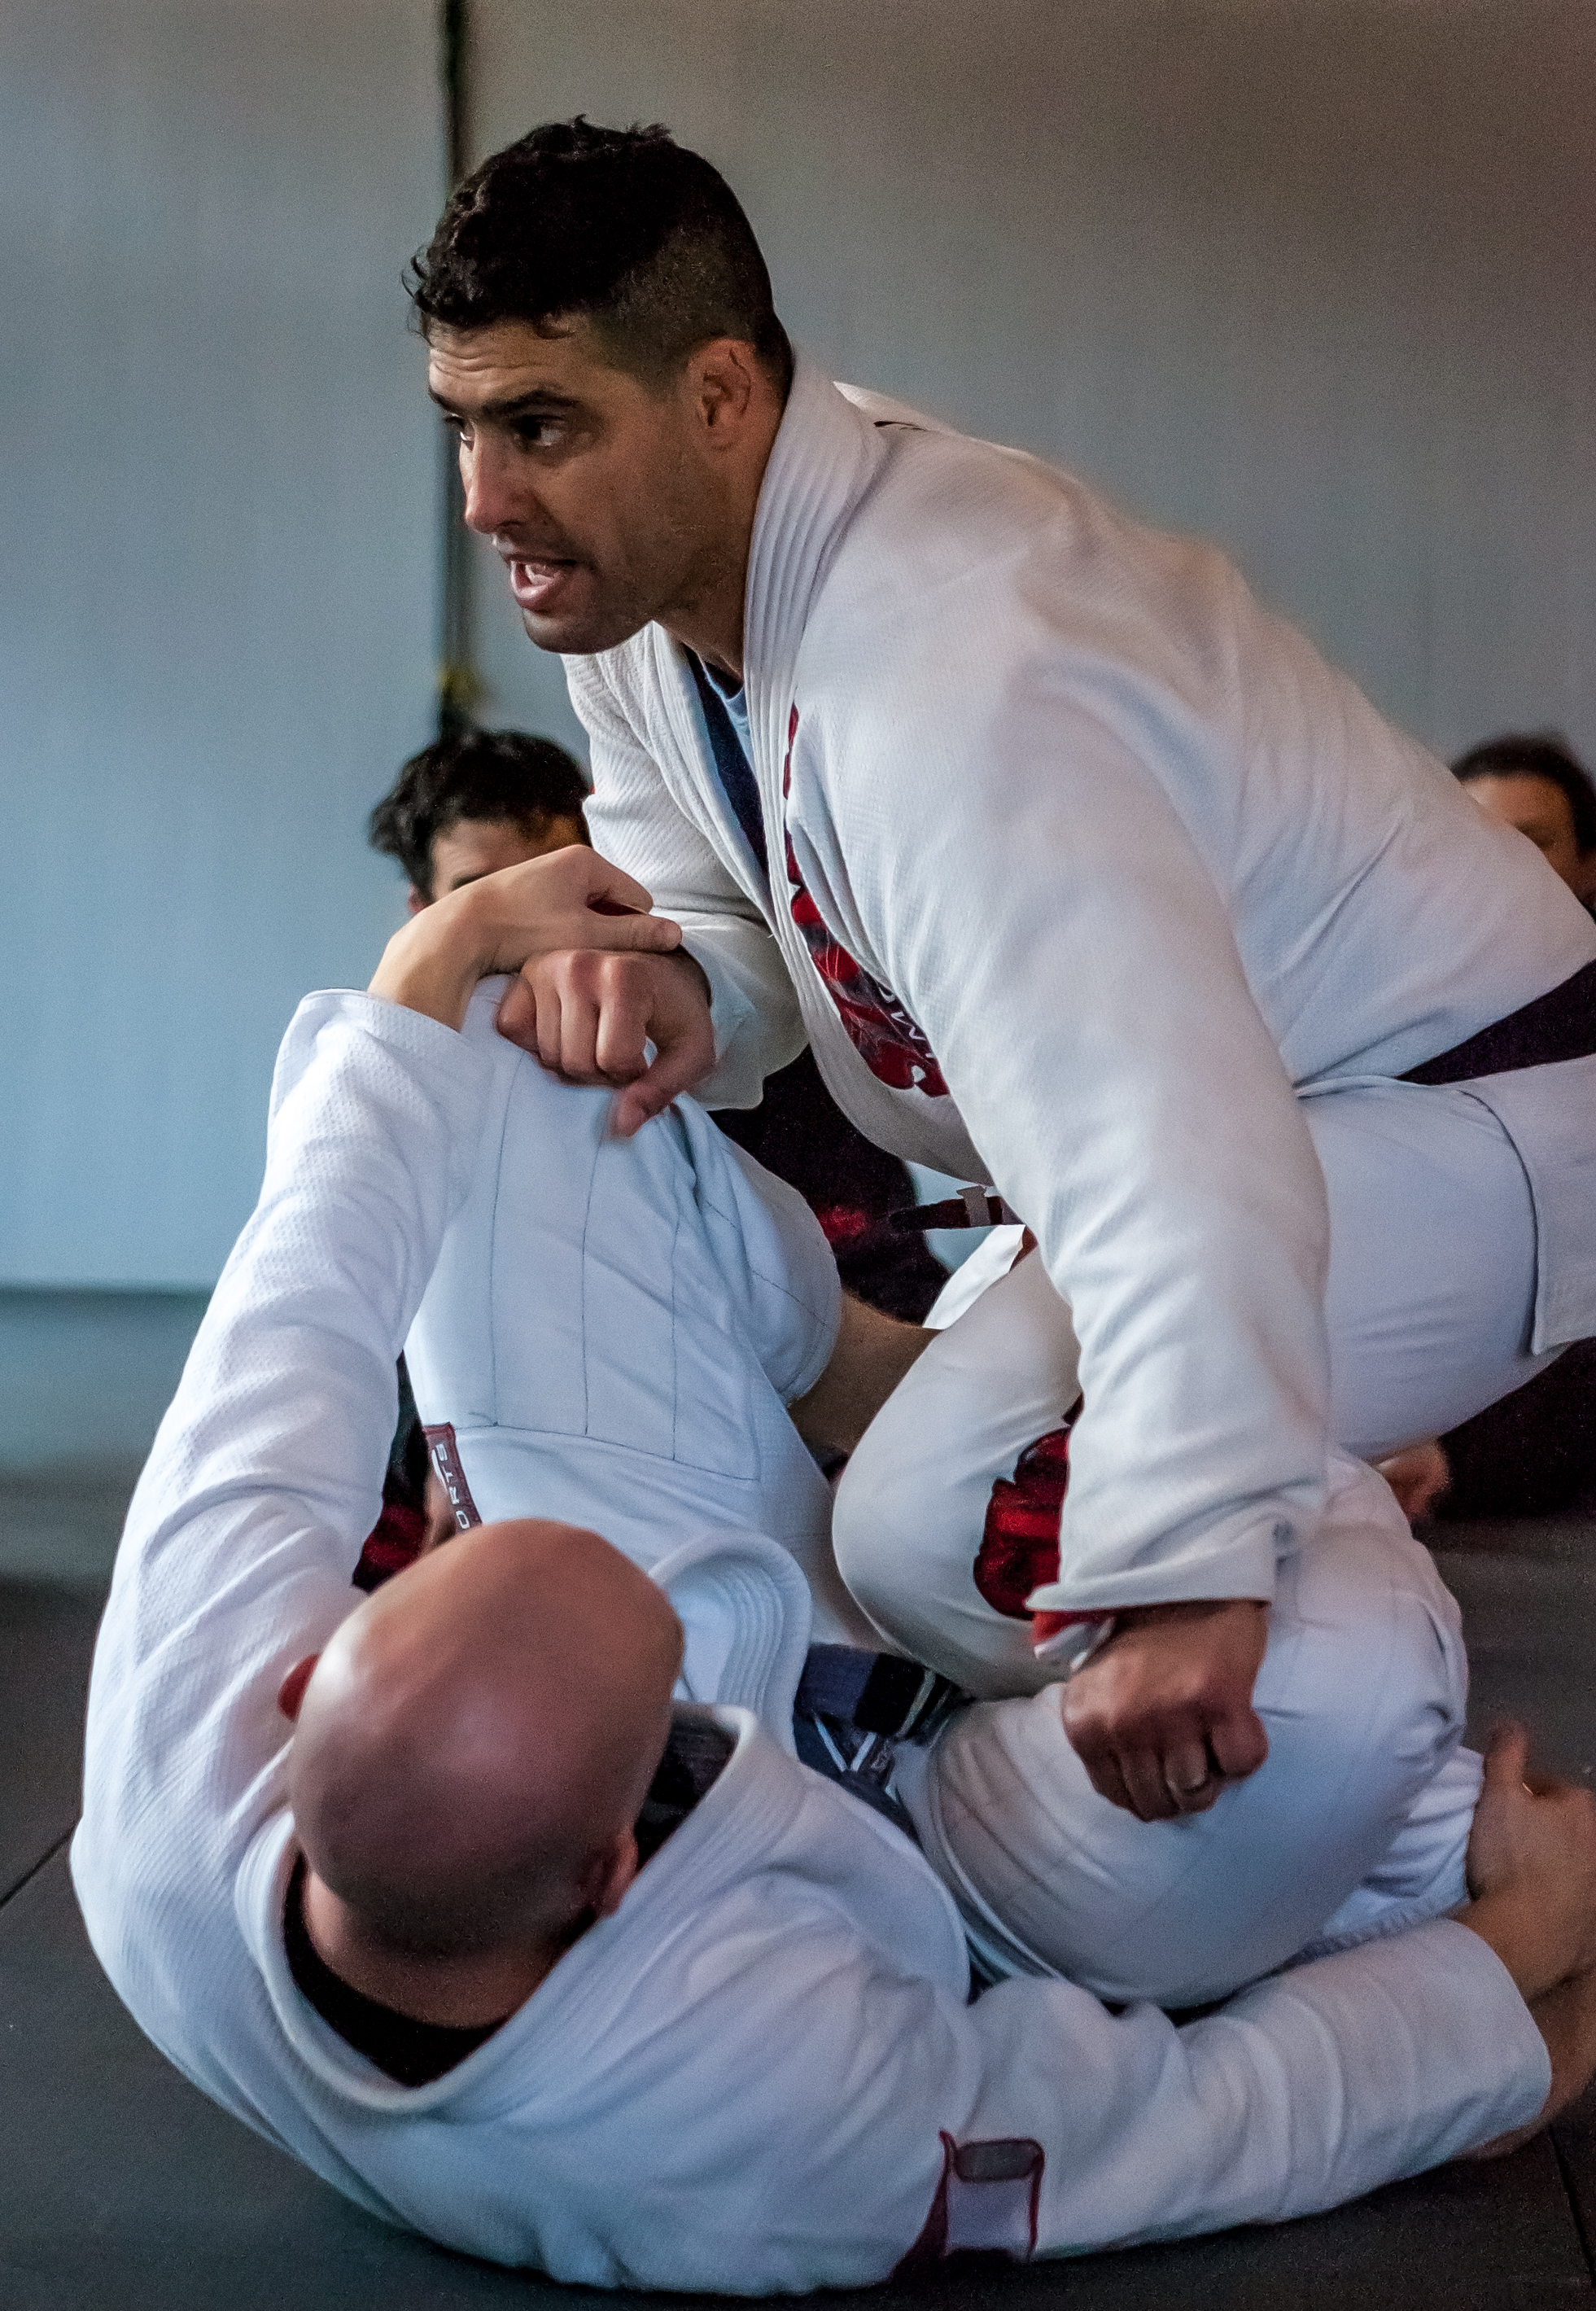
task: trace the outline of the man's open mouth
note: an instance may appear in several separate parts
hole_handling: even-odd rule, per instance
[[[545,557],[507,558],[511,593],[519,607],[524,610],[537,610],[549,605],[563,584],[580,566],[573,560]]]

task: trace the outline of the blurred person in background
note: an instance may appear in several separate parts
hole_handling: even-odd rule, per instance
[[[1527,835],[1561,879],[1589,909],[1596,900],[1596,791],[1589,774],[1559,736],[1544,732],[1504,735],[1472,748],[1452,765],[1455,776],[1487,815]]]
[[[408,907],[413,915],[435,900],[487,874],[589,839],[584,815],[588,782],[577,760],[554,741],[513,730],[473,730],[437,741],[406,762],[395,784],[371,813],[368,835],[373,849],[399,861],[409,880]]]
[[[1380,1465],[1407,1513],[1416,1522],[1434,1513],[1451,1520],[1548,1513],[1570,1505],[1596,1488],[1596,1343],[1578,1342],[1529,1384],[1439,1439],[1423,1440]],[[1454,775],[1487,815],[1528,836],[1555,872],[1589,910],[1596,901],[1596,791],[1590,776],[1561,736],[1542,732],[1504,734],[1472,747],[1452,764]]]

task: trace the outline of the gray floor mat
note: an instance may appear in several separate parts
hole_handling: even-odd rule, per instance
[[[451,2311],[568,2298],[578,2292],[474,2263],[378,2225],[205,2100],[144,2041],[98,1971],[72,1900],[63,1843],[77,1810],[82,1705],[92,1636],[131,1474],[126,1439],[154,1424],[198,1303],[153,1312],[153,1387],[138,1379],[133,1311],[112,1308],[105,1421],[79,1438],[91,1448],[80,1462],[0,1475],[0,2311]],[[978,2259],[882,2296],[827,2298],[834,2306],[909,2299],[930,2311],[1027,2311],[1061,2300],[1082,2311],[1521,2311],[1590,2298],[1592,2276],[1581,2237],[1596,2232],[1596,2119],[1583,2111],[1511,2159],[1426,2176],[1313,2221],[1026,2270]],[[1502,1714],[1526,1717],[1546,1765],[1592,1779],[1596,1750],[1596,1520],[1568,1518],[1513,1526],[1438,1528],[1443,1569],[1462,1602],[1474,1668],[1473,1728]],[[35,1407],[35,1437],[59,1443],[43,1390]],[[51,1341],[48,1313],[27,1306],[22,1332]],[[89,1336],[83,1309],[61,1321]]]

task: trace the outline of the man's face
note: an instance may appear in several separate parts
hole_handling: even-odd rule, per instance
[[[1466,791],[1488,815],[1528,835],[1562,879],[1583,899],[1590,898],[1596,885],[1596,854],[1582,853],[1577,843],[1572,808],[1565,794],[1553,781],[1538,775],[1483,773],[1466,780]]]
[[[439,899],[475,880],[548,853],[589,841],[581,817],[556,815],[536,821],[519,820],[503,821],[459,820],[434,837],[432,848],[432,900]],[[428,896],[412,888],[410,909],[414,913],[429,903]]]
[[[510,571],[510,588],[530,639],[546,650],[587,653],[613,648],[693,594],[721,549],[714,481],[698,449],[689,377],[655,391],[604,361],[590,326],[578,319],[546,336],[522,320],[466,332],[437,327],[429,344],[429,388],[458,433],[467,524],[492,541]]]

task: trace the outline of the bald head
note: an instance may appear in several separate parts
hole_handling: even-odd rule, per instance
[[[421,1960],[462,1957],[503,1945],[556,1940],[598,1897],[594,1889],[626,1842],[668,1734],[670,1697],[681,1659],[681,1629],[667,1600],[644,1574],[597,1536],[569,1526],[528,1520],[478,1528],[432,1553],[379,1591],[341,1626],[304,1687],[289,1765],[295,1826],[312,1871],[374,1943]]]

